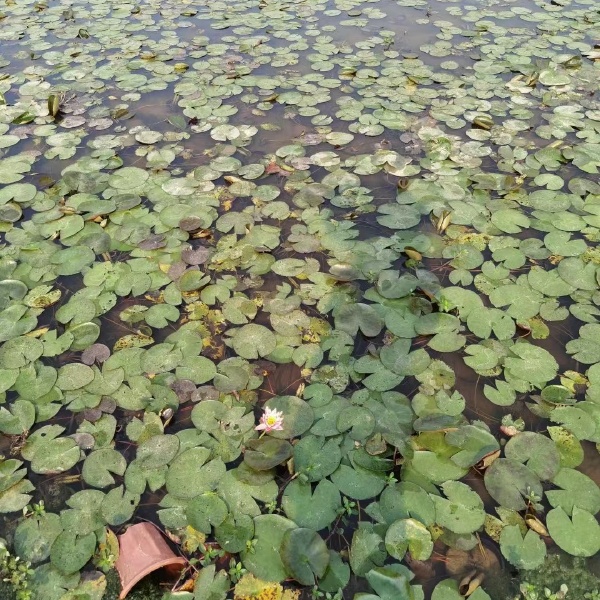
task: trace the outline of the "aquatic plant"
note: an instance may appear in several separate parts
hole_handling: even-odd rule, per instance
[[[525,600],[535,600],[539,598],[573,599],[597,600],[600,596],[600,578],[590,571],[583,559],[573,558],[559,554],[552,554],[547,556],[540,568],[522,573],[521,594]]]
[[[0,579],[6,584],[7,592],[7,598],[14,594],[15,600],[31,600],[33,591],[30,588],[30,577],[33,573],[30,562],[23,561],[17,556],[12,556],[2,541],[0,541]]]
[[[284,418],[283,413],[274,409],[266,408],[260,419],[259,425],[255,426],[255,430],[263,431],[264,433],[268,433],[272,431],[283,431],[283,420]]]
[[[597,97],[599,17],[591,0],[502,7],[412,0],[200,1],[148,0],[140,4],[7,1],[0,12],[0,439],[0,513],[18,521],[8,548],[34,571],[27,577],[33,600],[100,599],[112,569],[120,528],[141,518],[154,520],[188,560],[183,590],[166,592],[169,598],[222,600],[251,575],[285,597],[298,587],[324,598],[341,594],[369,600],[459,600],[459,574],[432,582],[416,577],[417,565],[489,545],[513,568],[533,575],[546,563],[549,546],[586,560],[600,551],[600,491],[587,463],[600,442],[600,255],[596,247],[600,234],[600,105]],[[469,597],[488,600],[485,579]]]

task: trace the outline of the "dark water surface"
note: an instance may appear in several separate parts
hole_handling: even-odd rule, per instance
[[[20,361],[1,355],[0,453],[25,462],[31,503],[44,500],[47,512],[59,513],[76,492],[103,487],[81,478],[83,459],[71,465],[65,457],[35,469],[27,436],[50,424],[63,426],[62,436],[93,432],[92,448],[83,446],[81,459],[102,448],[114,447],[131,464],[144,437],[135,436],[143,421],[160,435],[195,430],[189,393],[176,392],[179,379],[209,385],[229,410],[242,406],[260,418],[264,402],[324,383],[377,421],[375,405],[390,389],[406,395],[406,409],[425,423],[420,430],[409,423],[403,445],[386,437],[384,457],[397,460],[390,475],[420,485],[428,476],[412,466],[412,450],[448,450],[443,434],[476,422],[505,446],[507,414],[549,441],[548,426],[560,425],[584,451],[581,465],[562,461],[600,484],[598,384],[600,296],[592,269],[600,263],[596,245],[600,237],[600,104],[598,99],[600,19],[597,2],[361,0],[144,2],[10,1],[0,8],[0,262],[2,344],[18,338],[34,358]],[[477,559],[473,534],[438,529],[430,558],[403,557],[428,599],[439,580],[485,569],[487,598],[510,600],[517,594],[518,571],[487,532],[477,536],[477,547],[493,564]],[[154,360],[155,371],[124,361],[124,382],[110,404],[116,423],[115,437],[101,442],[93,424],[102,418],[100,379],[94,389],[60,375],[72,364],[103,365],[82,359],[82,350],[94,343],[107,345],[115,358],[120,350],[164,344],[182,355]],[[110,523],[118,534],[127,523],[146,520],[179,530],[187,504],[177,499],[180,514],[157,516],[157,506],[174,498],[163,485],[152,491],[145,487],[133,517]],[[346,559],[357,527],[378,512],[363,512],[374,498],[357,494],[357,512],[321,533],[330,548]],[[470,322],[456,295],[446,307],[444,289],[468,289],[482,299],[480,311],[501,310],[511,324],[503,335],[496,312],[493,332]],[[422,368],[382,367],[380,350],[412,336],[411,351],[425,347],[429,356]],[[456,323],[401,334],[389,314],[452,314]],[[427,390],[432,359],[442,361],[453,373],[446,405]],[[477,492],[488,515],[501,503],[485,486],[483,466],[473,464],[462,480]],[[242,446],[254,437],[253,426],[240,433],[231,456],[207,434],[213,454],[238,473]],[[384,278],[391,273],[419,273],[420,280],[407,293],[386,293]],[[0,534],[12,542],[22,507],[18,497],[0,520]],[[350,438],[348,428],[338,431],[346,460],[380,429]],[[380,325],[354,324],[341,307],[359,302]],[[236,341],[236,329],[250,321],[270,330],[255,342]],[[528,341],[541,350],[529,364],[515,366],[514,344]],[[559,413],[538,395],[554,385],[567,393],[558,404],[579,412]],[[484,390],[501,382],[513,388],[515,402],[492,402]],[[208,293],[182,282],[197,266],[211,278]],[[60,376],[44,393],[31,391],[44,366]],[[345,588],[344,599],[370,589],[360,569]],[[289,476],[284,463],[275,470],[277,514]],[[184,360],[200,354],[211,362],[212,376],[191,368]],[[189,323],[197,324],[198,346],[174,336]],[[53,352],[48,331],[76,337]],[[183,249],[209,249],[205,260],[182,260]],[[176,312],[148,319],[143,311],[166,305]],[[330,348],[335,333],[351,337],[344,350]],[[227,305],[230,297],[241,294],[255,308]],[[38,565],[37,598],[50,598]],[[413,293],[422,308],[397,308]],[[368,383],[367,374],[379,372],[392,383]],[[449,407],[453,390],[465,401],[462,410]],[[165,408],[176,413],[164,428],[159,422]],[[297,298],[278,313],[272,301]],[[522,285],[506,299],[496,288]],[[543,521],[550,506],[544,499],[536,512]],[[214,377],[224,360],[241,360]],[[34,352],[32,339],[44,341],[44,354]],[[277,352],[260,346],[271,342],[277,332]],[[537,269],[553,275],[532,281]],[[23,314],[5,312],[11,306],[23,306]],[[558,551],[551,536],[541,544]],[[257,496],[264,515],[270,502]],[[307,260],[291,268],[284,259]]]

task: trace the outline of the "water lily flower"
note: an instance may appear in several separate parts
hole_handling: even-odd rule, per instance
[[[265,408],[265,412],[263,414],[260,419],[259,425],[254,428],[257,430],[261,430],[265,433],[276,430],[283,430],[283,412],[279,411],[275,409]]]

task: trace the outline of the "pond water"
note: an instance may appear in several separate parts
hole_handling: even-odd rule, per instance
[[[600,440],[600,181],[600,11],[595,1],[268,0],[164,2],[6,0],[0,9],[0,477],[0,531],[11,554],[31,563],[31,571],[13,585],[17,600],[97,600],[115,597],[104,574],[113,579],[118,536],[131,524],[150,520],[171,538],[173,550],[191,561],[180,581],[164,588],[165,600],[334,598],[380,600],[531,600],[546,587],[568,599],[599,598]],[[14,570],[4,558],[0,568],[9,578]]]

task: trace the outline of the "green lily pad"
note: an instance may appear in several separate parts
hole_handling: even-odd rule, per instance
[[[336,328],[340,329],[355,337],[359,329],[365,336],[372,337],[378,335],[383,327],[383,320],[372,306],[359,303],[349,304],[340,308],[335,314],[336,324]]]
[[[243,563],[248,570],[257,577],[266,581],[281,581],[288,576],[288,571],[284,565],[280,551],[283,539],[287,531],[296,529],[294,522],[275,514],[265,514],[254,518],[254,536],[255,542],[251,551],[246,550],[241,553]]]
[[[414,519],[400,519],[391,524],[386,533],[385,540],[386,549],[389,554],[398,560],[402,560],[406,552],[409,551],[412,557],[418,560],[427,560],[430,556],[433,550],[433,543],[430,532],[425,525]]]
[[[424,600],[421,586],[411,586],[410,581],[414,578],[414,574],[405,566],[397,563],[394,563],[383,567],[378,567],[373,569],[366,574],[366,578],[372,588],[377,592],[377,596],[367,595],[363,596],[369,599],[374,598],[378,598],[382,600]]]
[[[503,507],[517,511],[525,510],[527,506],[524,497],[532,492],[539,497],[544,493],[539,479],[533,471],[516,460],[501,458],[494,461],[490,467],[486,470],[484,478],[485,486],[492,497]]]
[[[574,508],[577,507],[592,514],[596,514],[600,509],[600,490],[593,480],[583,473],[570,468],[562,468],[551,481],[558,489],[547,490],[546,495],[551,506],[555,508],[560,507],[568,516],[572,515]]]
[[[36,592],[40,598],[44,598],[50,600],[60,600],[64,594],[76,587],[80,579],[80,574],[76,573],[69,575],[64,575],[49,563],[46,563],[37,567],[31,577],[32,585],[36,590]]]
[[[200,571],[194,586],[194,600],[225,600],[228,591],[230,586],[230,581],[224,570],[216,571],[216,565],[209,565]]]
[[[48,513],[38,516],[33,516],[21,522],[16,530],[14,539],[15,551],[19,557],[34,564],[45,561],[50,555],[50,550],[54,542],[63,529],[59,516],[53,513]]]
[[[566,352],[574,357],[574,359],[585,364],[591,364],[600,362],[600,343],[598,343],[598,334],[600,331],[600,325],[595,324],[587,324],[582,326],[579,331],[579,338],[567,342],[566,347]]]
[[[248,324],[236,330],[232,341],[232,345],[237,354],[243,358],[250,359],[255,359],[259,357],[266,356],[274,350],[277,344],[275,334],[264,326],[255,324]]]
[[[190,499],[204,492],[212,491],[216,488],[226,471],[223,461],[217,458],[207,462],[211,454],[210,450],[199,446],[184,451],[175,458],[170,465],[166,478],[166,487],[168,492],[178,498]]]
[[[4,407],[0,407],[0,431],[5,434],[12,435],[19,435],[29,430],[33,425],[35,421],[35,407],[31,402],[24,400],[15,400],[8,410]]]
[[[339,553],[329,549],[329,563],[325,575],[319,580],[319,588],[327,592],[334,593],[341,588],[345,588],[349,581],[350,577],[350,568],[348,564],[343,561]]]
[[[431,600],[460,600],[465,597],[459,592],[459,585],[457,581],[453,579],[446,579],[437,584],[432,594]],[[478,588],[468,597],[472,600],[491,600],[489,595],[481,588]]]
[[[67,505],[72,509],[65,509],[60,513],[61,523],[65,530],[75,533],[82,536],[98,530],[106,523],[101,513],[101,508],[105,495],[102,491],[88,489],[80,491],[73,495],[67,500]]]
[[[75,441],[71,438],[58,438],[40,443],[31,461],[31,468],[35,473],[42,474],[54,474],[63,472],[72,468],[81,459],[81,452],[79,447]]]
[[[342,410],[338,416],[336,425],[339,431],[343,432],[347,431],[350,438],[357,440],[363,440],[373,433],[376,423],[375,417],[371,411],[365,407],[351,406]]]
[[[447,498],[431,495],[435,506],[437,523],[455,533],[460,534],[472,533],[482,527],[485,519],[485,513],[482,501],[478,494],[465,484],[454,481],[448,481],[441,486]]]
[[[571,517],[560,507],[551,509],[547,516],[546,522],[549,532],[553,539],[560,548],[575,556],[589,557],[595,555],[600,549],[600,526],[594,516],[587,511],[574,506]]]
[[[314,585],[315,579],[323,576],[329,563],[329,551],[323,539],[311,529],[303,528],[287,529],[283,536],[281,546],[281,559],[287,571],[295,580],[304,585]]]
[[[310,483],[303,483],[297,480],[292,481],[285,489],[282,499],[282,507],[287,517],[296,523],[299,527],[303,527],[318,531],[327,527],[338,517],[338,511],[341,506],[341,497],[337,486],[323,478],[313,490]]]
[[[312,425],[314,421],[314,411],[307,402],[295,396],[276,396],[265,402],[265,408],[275,409],[283,413],[283,430],[279,431],[275,430],[269,433],[272,437],[289,439],[299,436],[308,430]]]
[[[301,473],[307,477],[309,481],[318,481],[331,474],[337,469],[340,463],[342,455],[339,446],[339,441],[332,439],[326,440],[325,438],[309,435],[302,438],[293,448],[294,463],[296,472]]]
[[[499,445],[494,436],[483,428],[470,425],[464,425],[454,431],[450,431],[445,435],[445,440],[448,444],[460,448],[460,451],[452,455],[451,460],[459,466],[465,468],[474,466],[486,456],[499,449]]]
[[[590,419],[590,415],[586,411],[574,406],[557,406],[550,414],[550,419],[554,422],[562,424],[568,430],[575,435],[578,439],[583,440],[594,437],[596,430],[596,424],[594,420]]]
[[[83,465],[82,476],[85,482],[89,485],[99,488],[105,488],[115,483],[114,477],[110,474],[113,473],[122,476],[125,472],[127,465],[126,459],[118,451],[108,448],[93,451],[86,459]]]
[[[0,492],[0,513],[8,513],[20,511],[28,505],[32,497],[29,493],[35,490],[35,486],[28,480],[24,479],[19,481],[4,491]]]
[[[125,523],[131,519],[136,509],[140,499],[139,495],[131,493],[122,486],[119,486],[110,490],[104,497],[102,501],[101,508],[102,516],[106,523],[112,526],[119,526]]]
[[[411,482],[404,481],[391,486],[387,486],[383,491],[379,503],[379,508],[385,521],[390,524],[399,519],[404,519],[411,517],[427,526],[433,525],[435,518],[435,506],[431,497],[423,488],[416,484]]]
[[[220,546],[226,551],[232,553],[241,552],[252,538],[254,533],[254,523],[252,518],[248,515],[242,513],[234,515],[228,514],[222,523],[214,528],[215,537]]]
[[[173,435],[158,435],[152,437],[138,446],[136,460],[140,468],[145,469],[154,469],[166,465],[177,455],[180,445],[180,441],[178,437]]]
[[[422,475],[435,484],[441,484],[449,480],[456,480],[462,478],[469,470],[461,467],[448,458],[439,456],[433,452],[427,451],[416,451],[413,456],[411,462],[413,468]]]
[[[532,530],[528,530],[524,537],[518,525],[508,525],[503,528],[500,537],[500,546],[503,556],[514,566],[520,569],[528,570],[538,568],[543,562],[546,555],[546,546],[538,534]]]
[[[228,508],[224,501],[214,492],[205,492],[192,500],[188,505],[186,509],[186,514],[189,524],[196,530],[208,534],[211,532],[211,526],[220,526],[228,515]]]
[[[570,432],[565,428],[558,425],[553,427],[548,427],[548,432],[555,443],[560,456],[560,463],[561,467],[570,468],[574,468],[580,465],[584,459],[584,450],[579,440]]]
[[[176,377],[183,379],[188,379],[199,385],[204,384],[213,379],[217,372],[216,365],[208,358],[201,356],[189,356],[184,358],[176,370]]]
[[[522,432],[510,439],[505,447],[505,454],[506,458],[516,460],[524,464],[542,480],[551,480],[558,472],[560,468],[560,455],[554,442],[550,439],[540,434],[532,432]]]
[[[356,529],[353,536],[350,549],[350,564],[353,572],[358,576],[365,576],[371,569],[383,565],[387,555],[382,537],[374,531],[372,523],[364,523]]]
[[[77,363],[72,363],[60,368],[58,371],[58,377],[56,381],[56,386],[63,391],[70,391],[80,389],[94,380],[94,372],[89,366]]]
[[[567,85],[570,81],[570,77],[566,73],[551,69],[545,69],[539,73],[539,81],[542,85],[551,86],[560,86]]]
[[[286,461],[292,456],[293,448],[291,444],[285,440],[271,437],[266,437],[260,439],[248,441],[246,447],[244,454],[244,460],[247,465],[253,469],[260,471],[266,471]]]
[[[331,474],[331,480],[339,489],[341,493],[348,497],[359,500],[364,500],[378,495],[383,489],[385,485],[385,478],[380,474],[372,472],[357,466],[353,468],[342,463],[335,472]]]
[[[518,343],[511,347],[510,351],[513,356],[507,357],[504,362],[505,369],[509,371],[510,375],[539,386],[540,384],[551,380],[556,376],[558,369],[558,365],[556,361],[549,352],[542,348],[529,344]]]
[[[69,575],[77,572],[89,561],[92,556],[96,546],[96,536],[92,533],[81,536],[68,531],[62,531],[55,540],[51,547],[50,558],[53,567],[65,575]]]
[[[580,257],[568,257],[561,261],[557,268],[559,276],[566,282],[577,289],[584,290],[593,290],[597,287],[596,278],[596,271],[597,267],[592,263],[585,263]]]

